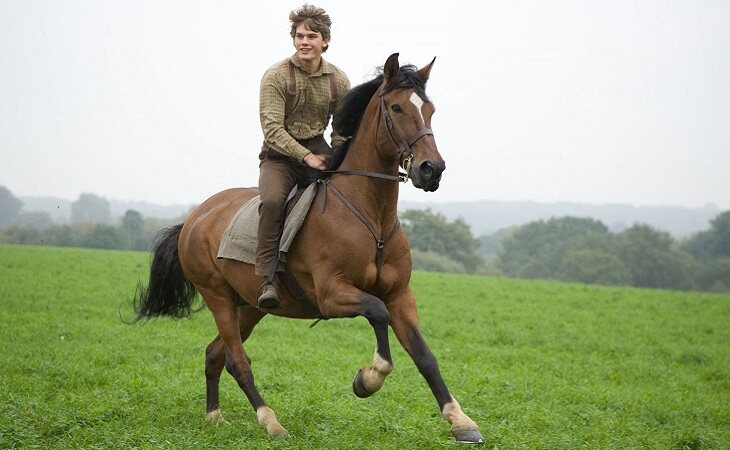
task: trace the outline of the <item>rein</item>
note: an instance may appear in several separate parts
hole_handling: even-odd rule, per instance
[[[382,179],[390,181],[402,182],[406,183],[409,177],[406,173],[399,172],[397,176],[383,174],[375,172],[362,171],[350,170],[326,170],[321,172],[323,173],[333,175],[352,175],[369,177],[374,178]]]

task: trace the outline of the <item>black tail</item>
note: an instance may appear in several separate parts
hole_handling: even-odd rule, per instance
[[[162,230],[158,235],[154,244],[149,283],[146,287],[139,283],[133,302],[134,309],[136,313],[136,320],[161,316],[169,316],[175,318],[181,318],[190,316],[196,295],[195,287],[185,277],[180,263],[178,251],[178,242],[183,223]]]

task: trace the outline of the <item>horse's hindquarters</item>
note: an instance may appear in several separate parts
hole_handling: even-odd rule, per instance
[[[211,197],[192,211],[185,222],[179,240],[179,256],[185,275],[195,286],[199,288],[213,284],[219,284],[223,279],[217,255],[223,233],[235,214],[243,204],[258,194],[258,190],[252,189],[237,188],[223,191]]]

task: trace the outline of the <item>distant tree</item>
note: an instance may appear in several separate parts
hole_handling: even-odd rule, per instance
[[[417,249],[411,249],[413,269],[433,272],[456,273],[466,273],[467,271],[463,264],[450,258],[446,255],[434,252],[424,252]]]
[[[69,225],[54,225],[44,231],[45,241],[46,245],[63,246],[76,246],[80,240],[79,233],[75,233]]]
[[[490,235],[482,235],[478,237],[480,244],[476,252],[480,255],[496,255],[500,248],[501,244],[505,237],[513,233],[516,227],[506,228],[497,231]]]
[[[45,229],[51,226],[53,223],[51,216],[47,212],[39,211],[32,211],[28,212],[22,211],[16,216],[15,223],[22,226],[31,226],[40,229]]]
[[[563,217],[548,220],[532,222],[517,228],[503,239],[498,254],[498,266],[508,275],[529,278],[559,278],[561,264],[564,256],[568,250],[593,249],[610,249],[610,237],[607,227],[599,221],[587,218]]]
[[[97,224],[83,237],[80,246],[87,247],[105,249],[117,249],[124,248],[124,237],[120,229],[106,224]]]
[[[92,193],[84,193],[79,196],[79,199],[71,204],[71,221],[75,223],[108,223],[110,219],[110,206],[109,201]]]
[[[715,291],[725,291],[730,290],[730,211],[725,211],[711,220],[711,229],[696,234],[691,237],[682,245],[682,249],[696,258],[699,264],[697,275],[698,288]]]
[[[541,258],[537,255],[525,259],[520,266],[516,267],[511,275],[519,278],[538,279],[546,279],[555,278],[555,268],[548,259]]]
[[[701,289],[713,291],[730,291],[730,257],[719,258],[703,263],[700,267],[698,277],[698,284]]]
[[[711,222],[711,228],[706,231],[700,232],[694,235],[682,245],[682,249],[702,261],[708,261],[717,258],[730,257],[730,211],[726,211],[715,217]]]
[[[715,254],[715,244],[716,238],[715,233],[711,230],[695,233],[694,235],[681,245],[681,249],[694,257],[700,261],[708,261],[713,259]]]
[[[39,245],[43,244],[41,231],[33,227],[15,225],[2,229],[0,232],[0,238],[3,242],[17,244]]]
[[[498,255],[503,239],[514,232],[515,227],[501,229],[490,235],[482,235],[478,237],[480,244],[476,251],[477,255],[482,259],[482,265],[477,273],[483,274],[496,275],[502,275],[502,271],[498,267]]]
[[[4,186],[0,186],[0,227],[4,227],[12,225],[15,221],[17,216],[21,210],[23,203],[12,194],[11,191]]]
[[[716,217],[711,221],[712,229],[715,235],[715,247],[714,256],[719,258],[722,257],[730,257],[730,211],[725,211]]]
[[[128,248],[136,250],[140,250],[145,249],[146,245],[142,238],[142,234],[144,225],[144,221],[142,216],[137,210],[127,210],[122,219],[122,226],[126,233],[128,238]]]
[[[473,237],[469,227],[462,218],[458,218],[450,224],[444,215],[438,213],[434,213],[429,209],[425,210],[408,210],[400,215],[401,223],[405,232],[408,237],[411,248],[426,252],[431,252],[445,255],[461,264],[469,272],[473,272],[480,266],[481,258],[475,253],[480,244],[479,240]]]
[[[152,244],[159,233],[162,229],[185,222],[182,218],[175,219],[163,219],[152,217],[148,217],[144,219],[141,235],[140,245],[144,245],[140,250],[151,250]]]
[[[641,287],[685,289],[693,287],[695,274],[697,266],[690,256],[673,249],[673,240],[668,233],[656,230],[648,225],[634,225],[618,235],[618,255],[630,273],[632,285]]]
[[[559,278],[566,281],[572,281],[595,284],[615,285],[628,284],[631,282],[630,273],[624,266],[620,259],[614,255],[599,249],[587,249],[568,250],[562,259],[559,270]]]

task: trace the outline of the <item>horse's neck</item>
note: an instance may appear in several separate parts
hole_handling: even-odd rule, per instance
[[[347,175],[339,177],[336,185],[347,191],[348,199],[370,217],[372,221],[377,221],[387,227],[397,216],[397,203],[399,186],[399,182],[372,177]],[[396,160],[385,160],[380,157],[379,148],[385,145],[392,145],[390,141],[384,140],[378,134],[383,125],[378,123],[380,119],[376,109],[371,105],[366,112],[356,135],[351,143],[346,156],[339,168],[341,170],[365,171],[394,176],[398,175],[398,166]]]

